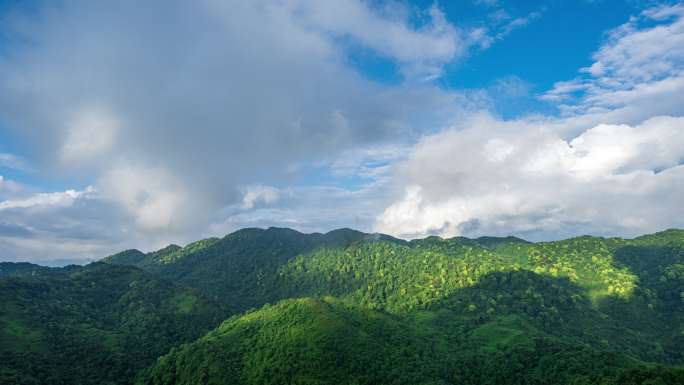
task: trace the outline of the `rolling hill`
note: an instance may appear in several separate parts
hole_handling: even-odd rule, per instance
[[[224,312],[219,305],[201,295],[197,290],[178,286],[133,267],[95,263],[84,267],[16,269],[11,274],[0,279],[0,384],[129,384],[139,370],[153,363],[156,358],[173,346],[196,339],[218,324]],[[5,264],[2,271],[9,272]]]
[[[631,239],[584,236],[560,241],[533,243],[514,237],[443,238],[433,237],[409,241],[342,228],[325,234],[303,234],[287,228],[243,229],[222,238],[203,239],[183,247],[172,245],[148,254],[130,249],[87,266],[56,269],[14,264],[0,264],[3,305],[0,322],[4,322],[0,376],[41,384],[56,378],[78,379],[77,383],[131,383],[135,376],[137,384],[509,384],[679,384],[684,380],[684,230],[671,230]],[[96,352],[87,363],[56,350],[62,344],[83,353],[82,345]],[[28,358],[47,360],[53,369],[43,370],[41,365],[25,368]],[[64,329],[50,329],[54,323]]]

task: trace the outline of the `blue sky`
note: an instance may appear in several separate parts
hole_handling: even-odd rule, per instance
[[[435,81],[436,85],[445,89],[482,89],[494,86],[498,80],[514,77],[526,83],[532,93],[541,92],[552,87],[556,81],[574,77],[578,69],[591,64],[591,55],[603,38],[605,32],[618,26],[639,10],[640,5],[632,1],[537,1],[516,2],[510,7],[503,6],[503,2],[495,2],[491,5],[474,1],[451,1],[437,3],[449,21],[458,25],[469,25],[475,27],[488,27],[491,15],[504,9],[512,19],[538,12],[542,15],[516,30],[486,49],[471,49],[466,59],[445,64],[444,75]],[[372,50],[362,47],[355,47],[346,53],[351,66],[370,80],[386,84],[397,85],[405,80],[395,61]],[[58,190],[73,187],[82,188],[93,182],[85,178],[52,178],[48,175],[38,176],[3,166],[2,171],[4,176],[43,190]],[[7,122],[0,122],[0,151],[30,158],[31,144],[17,137],[14,132],[20,128],[9,129]],[[511,107],[507,105],[509,101],[502,100],[497,108],[498,112],[509,118],[539,110],[549,111],[550,107],[529,98],[522,105],[518,103]],[[37,4],[29,4],[12,0],[1,0],[0,9],[6,13],[18,10],[31,12]],[[354,181],[340,181],[314,172],[311,182],[337,183],[354,183]],[[11,54],[10,43],[17,43],[9,36],[3,34],[6,39],[0,40],[0,52]],[[434,5],[432,1],[406,2],[409,7],[425,10]],[[421,25],[420,15],[414,15],[414,23]],[[384,2],[376,2],[375,7],[385,6]]]
[[[524,17],[534,12],[540,12],[542,16],[510,34],[487,49],[475,49],[470,52],[466,60],[447,63],[444,76],[437,80],[436,84],[447,89],[460,89],[467,88],[478,89],[490,86],[499,79],[514,76],[526,82],[539,93],[551,87],[556,81],[574,77],[578,69],[591,64],[591,55],[603,38],[605,32],[622,24],[641,7],[637,2],[625,1],[534,1],[517,2],[510,7],[504,7],[503,2],[490,6],[472,1],[451,1],[438,3],[448,20],[458,25],[488,26],[488,16],[503,8],[511,14],[511,18]],[[352,66],[367,78],[381,83],[398,84],[404,80],[397,65],[392,59],[361,46],[346,53]],[[5,122],[0,128],[3,140],[0,144],[0,151],[18,154],[28,153],[30,145],[17,139]],[[18,9],[34,9],[28,3],[12,0],[0,0],[0,10],[6,13]],[[11,36],[4,35],[0,43],[0,52],[12,53],[8,46],[13,40]],[[407,3],[411,7],[426,9],[433,5],[433,1],[416,1]],[[54,180],[44,188],[60,188],[65,187],[60,181]],[[30,175],[17,175],[16,178],[30,178]],[[29,179],[25,181],[40,184],[39,180]],[[375,6],[383,6],[381,1]]]
[[[681,98],[684,94],[684,5],[680,2],[634,1],[354,1],[266,0],[253,2],[169,1],[98,3],[74,0],[53,2],[0,0],[0,260],[28,260],[49,263],[91,260],[124,247],[148,249],[226,233],[245,226],[288,226],[303,231],[327,231],[340,226],[383,232],[402,237],[513,234],[536,240],[590,234],[630,236],[683,225],[675,197],[684,191],[684,141]]]
[[[445,76],[438,83],[446,88],[480,88],[488,86],[496,79],[514,75],[531,83],[541,90],[551,87],[557,80],[574,77],[578,69],[591,64],[591,55],[601,41],[605,32],[622,24],[632,15],[639,11],[640,5],[631,1],[535,1],[515,2],[510,6],[484,6],[471,1],[453,1],[440,4],[448,19],[459,25],[488,26],[491,15],[504,8],[511,18],[524,17],[539,11],[540,17],[519,28],[485,50],[476,50],[463,62],[455,62],[447,65]],[[377,60],[359,65],[359,69],[372,78],[382,81],[398,81],[396,68],[390,60]],[[431,1],[417,1],[416,6],[426,8],[432,5]]]
[[[491,15],[504,8],[511,18],[524,17],[539,11],[540,16],[493,44],[490,48],[471,52],[467,60],[450,63],[446,66],[446,74],[437,82],[441,87],[458,89],[486,87],[498,78],[517,76],[542,90],[549,88],[558,80],[575,77],[577,69],[592,64],[591,55],[602,40],[605,32],[622,24],[640,9],[639,4],[629,1],[538,1],[515,2],[512,7],[494,6],[485,6],[466,1],[453,1],[439,4],[449,20],[459,25],[488,26]],[[402,79],[393,60],[365,51],[360,53],[351,52],[355,66],[368,77],[381,82],[396,83]],[[416,1],[415,6],[425,9],[432,5],[431,1]]]

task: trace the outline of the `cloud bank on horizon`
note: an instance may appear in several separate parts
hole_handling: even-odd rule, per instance
[[[484,79],[479,87],[458,87],[459,71],[492,55],[517,55],[511,38],[555,15],[553,7],[540,4],[526,10],[501,2],[472,2],[473,15],[463,19],[445,5],[387,1],[164,1],[103,3],[73,0],[0,5],[0,235],[0,260],[27,260],[45,263],[61,263],[98,258],[122,248],[152,249],[250,226],[287,226],[303,231],[325,231],[342,226],[387,233],[401,237],[513,234],[536,240],[587,234],[629,236],[684,225],[684,94],[684,4],[651,4],[640,9],[623,6],[631,15],[599,36],[583,67],[549,80],[550,86],[532,84],[514,71],[502,78]],[[502,109],[520,111],[505,118]],[[543,62],[544,51],[530,60]],[[506,65],[492,60],[488,66]]]

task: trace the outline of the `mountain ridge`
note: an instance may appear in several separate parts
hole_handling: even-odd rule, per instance
[[[71,382],[162,385],[207,383],[236,384],[278,383],[401,384],[508,384],[640,384],[684,382],[684,230],[671,229],[630,239],[583,236],[557,241],[531,242],[516,237],[442,238],[434,236],[407,241],[380,234],[368,234],[349,229],[307,234],[285,228],[244,228],[220,238],[207,238],[182,246],[172,245],[147,253],[129,249],[88,265],[51,268],[28,264],[0,264],[0,286],[26,288],[7,290],[5,302],[22,305],[0,315],[5,331],[0,337],[10,349],[0,350],[0,380],[21,378],[21,370],[30,372],[26,384],[42,384],[67,379]],[[130,350],[131,357],[141,357],[132,371],[125,371],[126,359],[116,353],[114,377],[91,372],[55,353],[55,358],[26,349],[52,330],[41,322],[67,325],[67,346],[87,345],[98,358],[118,345]],[[20,366],[28,353],[50,362],[44,371]],[[155,329],[178,330],[156,341],[145,334],[164,333]],[[148,293],[131,277],[141,277],[151,285]],[[101,306],[103,293],[118,306]],[[23,307],[44,315],[39,319],[19,310]],[[168,306],[153,310],[168,297],[173,299]],[[41,312],[33,303],[52,309],[50,313]],[[303,365],[313,365],[313,370],[292,370]],[[92,331],[107,338],[88,339]],[[137,346],[128,342],[131,338],[146,342]],[[231,363],[228,370],[220,370],[220,363]],[[181,332],[193,322],[190,334]],[[78,378],[78,372],[89,373],[87,378]],[[148,331],[134,325],[151,325]]]
[[[139,249],[129,249],[104,257],[105,262],[109,262],[112,258],[116,259],[121,254],[131,252],[139,253],[143,255],[148,255],[167,252],[170,249],[174,251],[187,247],[195,243],[210,240],[219,240],[238,233],[248,233],[287,230],[305,236],[324,236],[332,234],[346,232],[359,234],[360,238],[393,240],[399,243],[405,242],[409,243],[413,241],[422,241],[431,238],[436,238],[447,241],[457,239],[462,239],[468,241],[473,241],[480,244],[504,242],[509,241],[535,244],[568,241],[575,239],[588,238],[600,238],[606,240],[621,240],[632,241],[644,238],[675,235],[680,236],[684,234],[684,229],[670,228],[652,233],[636,236],[632,238],[626,238],[615,236],[606,237],[587,234],[561,239],[533,242],[520,237],[512,235],[492,236],[480,236],[473,238],[463,236],[443,237],[436,235],[430,235],[423,237],[408,239],[397,238],[390,235],[376,232],[372,233],[366,233],[361,231],[346,227],[334,229],[324,233],[318,232],[314,232],[308,233],[289,228],[272,226],[267,228],[253,227],[243,228],[227,234],[223,238],[212,237],[206,238],[191,242],[185,246],[181,246],[174,244],[170,244],[159,249],[147,252],[140,251]]]

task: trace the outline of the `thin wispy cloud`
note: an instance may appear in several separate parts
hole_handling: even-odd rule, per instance
[[[542,95],[541,99],[553,102],[561,102],[560,107],[565,115],[591,114],[598,112],[611,112],[634,116],[634,121],[659,113],[682,113],[678,100],[684,90],[684,5],[679,4],[670,6],[664,5],[647,9],[624,24],[608,32],[605,41],[593,56],[593,63],[588,67],[579,69],[582,76],[572,80],[559,81],[553,88]]]
[[[12,154],[4,153],[0,153],[0,168],[6,168],[18,170],[23,171],[27,171],[30,169],[26,161],[20,157]]]

